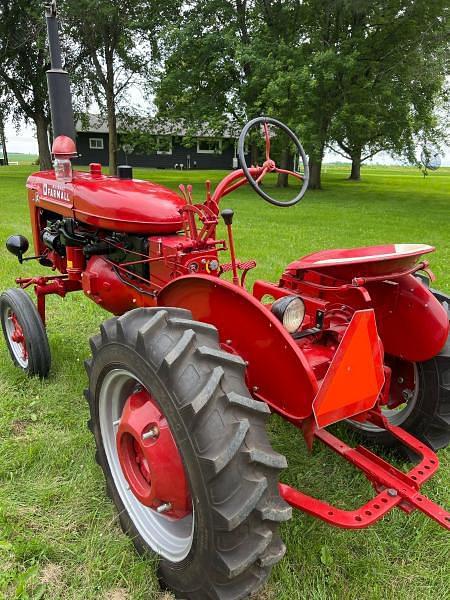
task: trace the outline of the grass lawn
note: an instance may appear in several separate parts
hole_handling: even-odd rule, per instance
[[[94,460],[94,441],[86,426],[88,411],[82,392],[87,383],[82,361],[89,355],[88,339],[108,315],[79,293],[64,298],[48,298],[48,330],[54,362],[49,381],[29,380],[13,367],[4,343],[0,341],[0,598],[99,599],[169,599],[159,591],[154,560],[138,558],[129,539],[119,531],[115,510],[104,492],[103,477]],[[364,167],[361,183],[347,182],[345,167],[328,167],[324,177],[324,191],[309,193],[300,204],[289,210],[270,206],[246,188],[225,199],[221,207],[234,207],[236,245],[239,258],[255,258],[260,266],[250,275],[276,281],[285,263],[304,254],[327,247],[344,247],[395,242],[422,242],[437,246],[437,252],[431,256],[432,267],[438,279],[436,287],[450,291],[450,169],[442,169],[424,179],[416,169]],[[443,529],[420,514],[406,515],[397,509],[370,529],[352,532],[336,529],[298,512],[281,530],[288,549],[285,557],[275,570],[259,600],[330,599],[450,599],[449,537]],[[283,478],[303,490],[344,507],[355,507],[373,493],[364,477],[318,444],[309,457],[299,433],[275,417],[269,426],[275,447],[288,456],[289,467]],[[31,166],[0,167],[0,289],[14,285],[14,277],[46,271],[30,262],[20,267],[3,245],[7,235],[19,232],[31,237],[24,185]],[[135,170],[135,177],[149,178],[174,188],[181,182],[193,182],[195,198],[203,199],[203,181],[209,176],[215,184],[224,173]],[[450,451],[441,451],[441,470],[423,489],[434,501],[450,505]],[[349,439],[342,425],[337,431]]]

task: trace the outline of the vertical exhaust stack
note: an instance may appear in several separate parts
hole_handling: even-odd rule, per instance
[[[56,0],[45,1],[45,13],[47,24],[48,38],[51,61],[51,69],[47,71],[47,81],[54,138],[55,139],[59,136],[66,136],[70,138],[75,142],[75,132],[73,111],[69,77],[67,72],[62,67],[62,63],[60,43],[58,31],[58,25],[56,4]]]

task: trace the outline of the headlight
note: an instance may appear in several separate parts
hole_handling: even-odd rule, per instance
[[[303,321],[305,314],[305,306],[303,301],[300,297],[293,295],[285,296],[277,300],[272,304],[271,311],[282,323],[284,327],[289,333],[293,333],[298,330]]]

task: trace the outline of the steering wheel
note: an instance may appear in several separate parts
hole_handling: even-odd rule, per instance
[[[295,205],[302,199],[307,190],[309,179],[309,169],[307,159],[303,148],[297,136],[283,123],[275,119],[267,117],[257,117],[246,124],[243,128],[238,141],[238,154],[241,167],[246,178],[255,191],[265,200],[270,203],[277,206],[284,207]],[[285,169],[277,167],[275,163],[270,157],[270,147],[269,124],[276,126],[285,132],[289,138],[293,141],[302,160],[303,168],[303,174]],[[293,176],[302,181],[302,186],[298,194],[293,198],[284,202],[271,197],[259,185],[266,174],[271,172],[284,173]],[[256,180],[250,171],[255,172],[255,168],[249,169],[246,163],[244,154],[245,140],[250,130],[259,124],[263,124],[265,140],[265,160],[262,167],[258,168]]]

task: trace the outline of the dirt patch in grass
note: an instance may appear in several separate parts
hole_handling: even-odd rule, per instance
[[[40,572],[39,579],[39,583],[46,586],[46,592],[49,597],[54,597],[59,591],[60,593],[64,586],[63,577],[63,570],[62,566],[55,563],[46,563],[42,568]]]
[[[27,428],[31,421],[27,420],[23,420],[17,419],[11,423],[11,426],[12,434],[17,437],[20,437],[26,434],[26,432]]]
[[[106,593],[104,597],[104,600],[129,600],[130,597],[127,591],[123,588],[115,588]]]
[[[257,592],[253,595],[251,597],[252,600],[276,600],[276,598],[274,590],[269,586],[265,586],[263,589]]]
[[[51,586],[59,585],[62,580],[62,568],[60,565],[53,563],[48,563],[42,568],[40,576],[40,583],[42,583]]]

